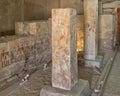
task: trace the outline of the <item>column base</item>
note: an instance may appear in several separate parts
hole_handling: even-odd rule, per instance
[[[90,96],[91,92],[90,89],[89,82],[85,80],[81,80],[81,78],[76,85],[69,91],[55,88],[50,86],[48,86],[42,89],[40,93],[40,96]]]
[[[104,56],[100,55],[98,55],[95,60],[85,60],[85,66],[88,67],[93,68],[97,67],[100,68],[100,67],[103,62],[103,60]]]

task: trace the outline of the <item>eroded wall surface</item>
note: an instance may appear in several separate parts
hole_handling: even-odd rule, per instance
[[[24,22],[20,22],[16,23],[16,29],[17,35],[12,36],[8,36],[0,38],[0,82],[9,78],[22,72],[22,71],[29,70],[36,68],[36,66],[40,65],[41,64],[48,64],[51,60],[51,24],[51,19],[44,21],[35,21],[27,22],[27,21],[23,23]],[[22,27],[18,25],[22,25],[24,27]]]
[[[0,0],[0,36],[7,35],[11,35],[15,34],[14,27],[15,21],[21,21],[23,16],[22,17],[23,11],[22,7],[23,9],[23,0]]]
[[[75,8],[77,10],[77,14],[83,14],[83,1],[81,0],[73,0],[69,2],[69,0],[33,0],[35,1],[31,0],[25,0],[25,5],[24,16],[25,18],[23,19],[28,20],[34,20],[43,19],[41,20],[45,19],[46,20],[51,17],[51,10],[54,8]]]
[[[115,24],[116,26],[115,20],[115,16],[112,14],[102,14],[104,15],[100,15],[99,24],[99,48],[101,49],[105,49],[112,50],[113,48],[114,41],[115,29]]]

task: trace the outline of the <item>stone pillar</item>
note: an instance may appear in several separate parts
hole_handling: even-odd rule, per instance
[[[84,0],[84,11],[85,25],[85,59],[91,60],[95,60],[97,55],[98,49],[97,51],[98,47],[98,0]]]
[[[77,61],[77,40],[76,23],[76,10],[69,8],[65,8],[67,9],[53,9],[52,12],[52,85],[53,87],[62,89],[67,90],[71,90],[71,88],[78,82],[78,78]]]
[[[71,8],[67,8],[63,9],[53,9],[52,12],[52,86],[47,86],[41,89],[40,96],[89,96],[90,94],[90,89],[88,81],[82,80],[78,80],[78,74],[77,57],[77,33],[76,28],[77,30],[76,23],[76,10],[75,10]]]
[[[99,1],[98,4],[99,4],[98,8],[99,14],[102,14],[103,8],[102,10],[103,5],[102,7],[102,1]]]

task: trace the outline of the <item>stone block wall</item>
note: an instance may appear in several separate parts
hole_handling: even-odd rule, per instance
[[[44,21],[34,21],[28,22],[30,21],[22,22],[17,22],[16,25],[16,34],[18,35],[2,37],[0,39],[0,81],[2,81],[11,77],[22,72],[24,70],[29,70],[36,67],[38,65],[42,63],[49,63],[51,60],[51,19]],[[22,28],[21,26],[22,24]]]
[[[115,18],[113,14],[103,14],[105,15],[100,15],[99,24],[99,49],[101,50],[105,49],[112,50],[113,48],[114,41],[115,29],[115,23],[116,25],[114,18]]]
[[[23,35],[21,34],[28,35],[33,35],[35,39],[36,49],[36,59],[38,60],[36,60],[38,64],[42,59],[42,62],[46,61],[46,58],[50,59],[51,57],[51,19],[43,21],[32,21],[28,22],[30,21],[22,22],[16,22],[15,26],[17,36],[18,35]]]
[[[69,0],[33,0],[35,1],[31,0],[25,0],[24,15],[24,20],[39,20],[37,19],[48,20],[46,19],[51,18],[51,10],[54,8],[75,8],[77,12],[78,15],[83,14],[83,0],[72,0],[70,3]]]
[[[12,36],[8,37],[0,38],[0,60],[1,58],[0,63],[0,81],[2,81],[9,78],[10,77],[14,75],[18,74],[24,70],[26,70],[25,67],[26,65],[26,67],[31,65],[35,65],[36,64],[35,59],[35,54],[36,50],[34,49],[35,43],[35,41],[31,40],[33,37],[34,36],[19,36],[15,35],[17,36]],[[29,62],[33,61],[32,62],[32,63]]]

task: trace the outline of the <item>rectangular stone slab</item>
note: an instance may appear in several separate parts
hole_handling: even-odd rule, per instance
[[[96,56],[97,56],[98,46],[98,0],[84,0],[84,12],[85,26],[85,57],[86,59],[95,60]]]
[[[50,86],[48,86],[42,89],[40,93],[40,96],[90,96],[90,91],[91,93],[90,87],[88,81],[84,80],[82,80],[80,79],[76,85],[69,91],[60,89],[54,88]]]
[[[77,43],[76,20],[76,11],[73,9],[67,8],[65,9],[53,9],[52,12],[52,86],[57,88],[66,89],[64,90],[69,90],[77,83],[78,79],[77,61]]]
[[[115,25],[116,25],[114,20],[115,18],[116,17],[112,14],[103,14],[105,15],[100,15],[99,24],[100,22],[99,27],[99,39],[100,37],[99,41],[99,45],[100,43],[99,48],[102,49],[111,49],[112,51],[113,47],[113,39],[115,32],[114,28],[115,30]]]

